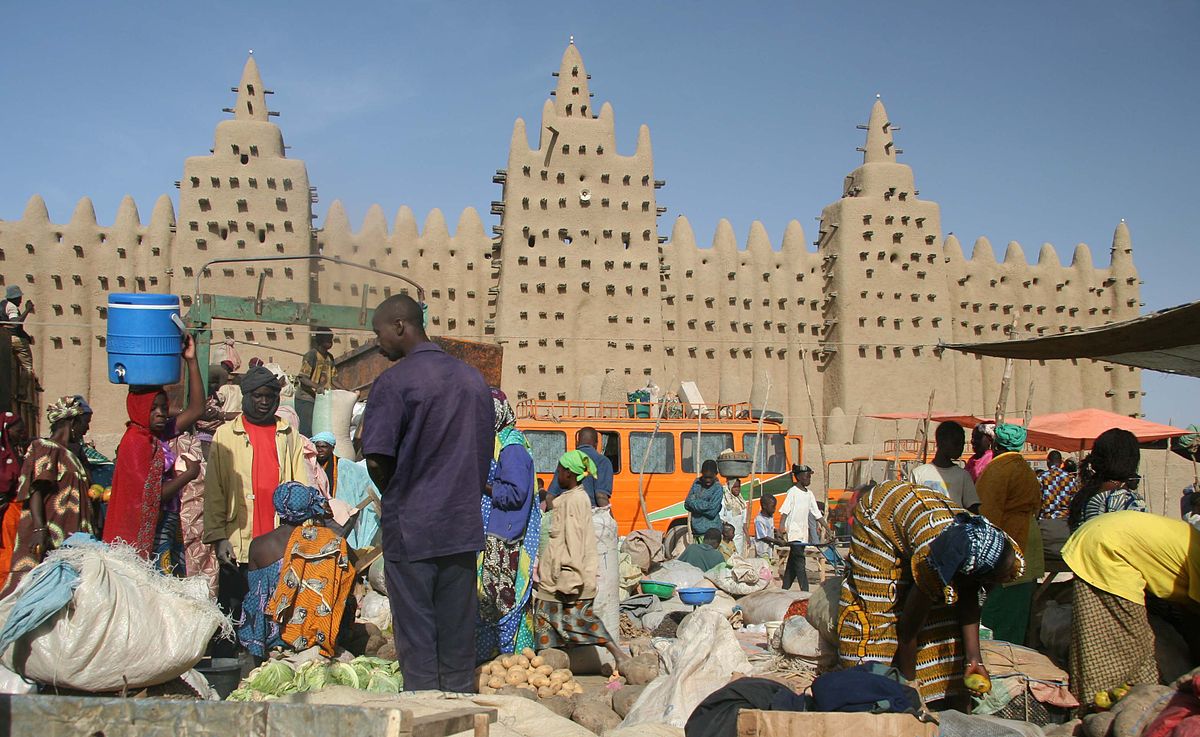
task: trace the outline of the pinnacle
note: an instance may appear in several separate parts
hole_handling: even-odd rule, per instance
[[[588,76],[580,53],[572,38],[564,52],[557,76],[557,83],[554,95],[554,105],[559,116],[576,117],[591,117],[591,98],[588,87]]]
[[[243,69],[241,79],[237,88],[237,101],[233,110],[236,120],[250,120],[266,122],[268,118],[268,111],[265,98],[266,94],[256,61],[251,50]]]
[[[867,133],[866,143],[864,149],[864,163],[889,162],[896,162],[896,151],[893,140],[893,128],[881,99],[877,93],[871,112],[869,121],[866,127]]]

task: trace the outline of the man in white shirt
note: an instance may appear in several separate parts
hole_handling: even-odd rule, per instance
[[[782,582],[784,589],[789,589],[794,581],[798,580],[803,591],[809,590],[805,554],[805,545],[820,544],[820,539],[812,539],[817,524],[824,525],[824,515],[813,494],[808,488],[812,478],[812,469],[804,464],[792,465],[792,474],[795,483],[789,490],[781,508],[781,526],[784,531],[789,548],[789,554]]]
[[[940,493],[965,510],[977,513],[980,502],[974,483],[967,471],[954,462],[962,455],[965,447],[965,430],[955,421],[947,421],[939,424],[935,432],[936,452],[933,462],[916,467],[911,474],[912,482]]]

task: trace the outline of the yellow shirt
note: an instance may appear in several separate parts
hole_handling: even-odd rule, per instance
[[[244,417],[240,416],[220,426],[215,433],[209,451],[205,479],[203,521],[204,525],[203,542],[212,543],[222,539],[229,539],[239,562],[247,562],[253,527],[253,486],[252,481],[253,451],[243,423]],[[299,481],[306,484],[313,483],[303,456],[304,447],[299,434],[285,420],[276,419],[276,445],[280,462],[280,481]]]
[[[1062,549],[1062,556],[1075,574],[1094,587],[1138,604],[1144,604],[1146,593],[1180,604],[1200,605],[1200,532],[1185,522],[1142,511],[1120,511],[1101,515],[1085,523],[1067,540]]]

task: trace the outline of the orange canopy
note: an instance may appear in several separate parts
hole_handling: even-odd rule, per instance
[[[1132,432],[1142,444],[1190,434],[1189,430],[1169,426],[1093,408],[1035,416],[1031,419],[1027,439],[1030,443],[1069,452],[1087,450],[1091,448],[1093,440],[1109,428],[1120,428]],[[934,412],[931,416],[932,422],[955,421],[968,430],[980,423],[994,421],[989,418],[982,418],[967,414]],[[874,419],[892,420],[923,420],[926,414],[918,412],[869,414]],[[1010,424],[1023,425],[1023,419],[1018,415],[1010,415],[1004,420]]]
[[[1068,451],[1078,451],[1090,449],[1095,438],[1108,429],[1119,428],[1132,432],[1141,444],[1189,434],[1188,430],[1092,408],[1060,413],[1034,416],[1029,424],[1028,441],[1043,446]],[[1008,421],[1020,424],[1019,417]]]

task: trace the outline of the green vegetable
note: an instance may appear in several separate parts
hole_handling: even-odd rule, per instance
[[[250,673],[241,686],[263,694],[277,696],[297,692],[294,684],[295,676],[295,671],[287,664],[281,661],[268,661]]]
[[[298,668],[293,682],[298,692],[317,691],[324,687],[328,681],[328,670],[322,662],[316,661],[309,661]]]
[[[330,666],[328,670],[330,681],[336,684],[346,686],[357,689],[361,688],[358,673],[355,667],[348,663],[344,662],[339,662]]]
[[[382,669],[374,671],[369,681],[366,689],[368,692],[383,693],[399,693],[401,690],[401,682],[400,678],[394,675],[387,673]]]

